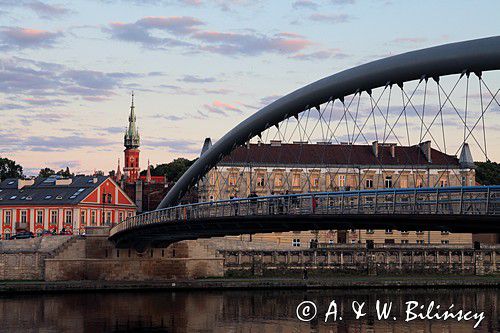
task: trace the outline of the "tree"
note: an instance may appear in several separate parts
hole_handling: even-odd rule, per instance
[[[64,177],[70,178],[74,177],[74,174],[70,172],[69,166],[68,168],[67,166],[65,170],[62,169],[57,172],[56,175],[60,175]]]
[[[22,178],[24,177],[23,172],[23,167],[18,164],[14,161],[7,158],[0,158],[0,180],[2,181],[7,178]]]
[[[49,176],[55,175],[55,171],[47,167],[46,167],[42,169],[41,169],[38,175],[38,177],[44,178],[51,177]]]
[[[178,180],[182,175],[197,159],[189,160],[185,158],[177,158],[171,162],[157,165],[156,167],[151,167],[151,176],[166,176],[167,181],[170,181],[174,182]],[[145,170],[141,172],[141,175],[145,175],[146,171]]]
[[[484,185],[500,185],[500,164],[494,162],[488,161],[486,162],[475,162],[476,166],[476,180],[479,184]]]

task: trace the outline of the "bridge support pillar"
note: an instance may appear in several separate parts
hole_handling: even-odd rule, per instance
[[[461,270],[463,274],[465,269],[465,264],[464,259],[465,259],[464,255],[464,251],[462,249],[460,256],[461,254],[460,264],[461,262]]]
[[[371,276],[376,276],[377,274],[377,268],[376,257],[376,253],[372,251],[367,251],[366,254],[366,258],[368,275]]]
[[[402,269],[402,259],[403,253],[404,252],[400,251],[398,253],[398,267],[401,271]]]
[[[344,260],[343,251],[342,249],[340,252],[340,263],[342,269],[344,265]]]
[[[483,251],[475,251],[475,275],[483,275],[485,274],[484,263],[484,255]]]
[[[491,258],[491,270],[492,272],[496,272],[497,271],[496,254],[496,249],[492,249]]]

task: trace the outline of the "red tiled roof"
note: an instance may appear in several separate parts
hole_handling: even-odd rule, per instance
[[[419,146],[395,146],[395,157],[391,157],[391,147],[379,145],[379,157],[374,156],[372,145],[325,144],[317,144],[281,143],[280,145],[262,144],[252,144],[236,148],[230,155],[223,158],[219,165],[251,164],[256,165],[281,165],[285,166],[304,165],[318,166],[335,165],[355,166],[359,165],[374,166],[399,166],[406,165],[459,167],[458,157],[445,154],[435,149],[431,149],[431,158],[432,162],[428,162]]]

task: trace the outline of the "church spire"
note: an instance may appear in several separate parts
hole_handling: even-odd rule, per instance
[[[124,137],[124,144],[126,148],[138,148],[140,145],[140,139],[139,132],[137,127],[136,120],[134,101],[134,92],[132,92],[132,100],[130,108],[129,122],[127,130]]]
[[[151,168],[149,159],[148,158],[148,163],[146,177],[146,182],[149,183],[151,182]]]
[[[120,160],[118,157],[118,163],[117,170],[115,174],[115,177],[117,181],[121,181],[122,175],[122,173],[120,165]]]

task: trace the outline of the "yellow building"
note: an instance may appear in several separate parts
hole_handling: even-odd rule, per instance
[[[413,146],[400,146],[390,143],[381,144],[376,141],[371,145],[360,145],[321,143],[313,144],[301,142],[285,143],[278,141],[272,141],[268,144],[258,143],[236,148],[230,155],[222,159],[199,184],[200,201],[221,200],[235,198],[246,198],[252,193],[262,196],[277,194],[334,191],[345,191],[363,189],[425,187],[467,186],[475,185],[475,175],[473,161],[468,147],[465,143],[460,158],[445,154],[432,148],[429,141]],[[344,231],[326,230],[247,235],[240,237],[258,241],[268,241],[295,246],[308,246],[312,239],[327,243],[354,243],[372,241],[376,243],[441,244],[463,244],[472,242],[472,234],[452,234],[445,231],[351,230]]]

